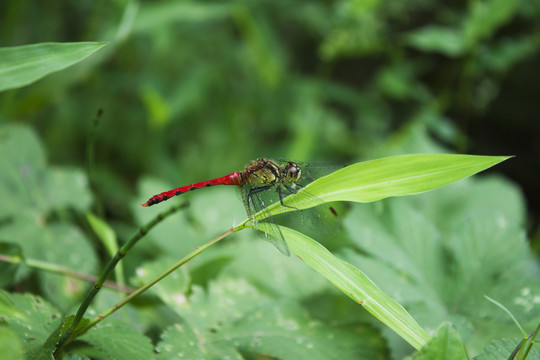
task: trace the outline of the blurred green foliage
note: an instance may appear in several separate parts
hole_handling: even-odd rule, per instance
[[[400,3],[379,0],[361,1],[157,1],[69,2],[54,0],[45,4],[28,1],[8,1],[1,3],[0,43],[4,46],[50,41],[110,41],[105,50],[75,67],[45,79],[28,88],[6,92],[0,98],[0,120],[32,123],[39,131],[55,163],[82,164],[89,124],[99,108],[105,110],[98,133],[97,158],[101,195],[114,211],[125,210],[125,198],[140,174],[151,174],[180,184],[238,168],[260,155],[277,156],[308,161],[350,162],[354,159],[399,153],[437,150],[409,133],[434,135],[450,148],[467,151],[462,121],[472,121],[487,110],[496,97],[505,78],[522,62],[539,55],[540,33],[537,23],[540,7],[537,2],[510,0],[473,1],[459,4],[417,0]]]
[[[538,160],[538,147],[515,135],[517,127],[534,137],[539,126],[525,122],[537,107],[538,91],[528,87],[540,76],[537,64],[540,54],[540,1],[474,0],[468,2],[363,0],[309,1],[128,1],[7,1],[0,2],[0,45],[4,47],[46,42],[110,42],[88,59],[26,87],[0,92],[0,125],[15,124],[16,141],[3,146],[3,158],[16,158],[31,165],[22,183],[4,169],[0,215],[2,253],[33,257],[92,273],[106,260],[105,249],[80,214],[91,209],[107,222],[122,242],[152,215],[137,205],[158,191],[235,171],[259,156],[341,163],[403,153],[487,150],[495,154],[510,153]],[[453,321],[471,354],[478,354],[491,339],[513,336],[504,316],[478,299],[483,291],[496,294],[530,327],[538,320],[538,265],[522,240],[527,220],[524,198],[515,186],[497,178],[479,182],[471,181],[445,191],[353,209],[347,214],[343,232],[324,245],[374,273],[367,273],[426,327],[434,329],[443,321]],[[242,236],[192,262],[175,285],[153,289],[155,297],[145,297],[97,333],[88,333],[86,342],[96,346],[121,333],[141,347],[139,355],[152,353],[146,337],[132,333],[136,327],[152,338],[164,354],[176,349],[178,332],[215,332],[213,327],[178,328],[179,317],[190,318],[221,304],[227,291],[242,291],[262,301],[249,309],[245,295],[231,292],[240,308],[228,302],[222,313],[239,311],[243,321],[211,317],[219,334],[253,333],[263,321],[269,330],[277,328],[270,315],[257,322],[251,317],[271,311],[305,327],[295,328],[304,344],[324,345],[329,336],[341,336],[342,342],[332,343],[338,355],[349,350],[372,358],[400,358],[412,349],[384,332],[385,340],[372,326],[351,328],[368,320],[355,304],[346,301],[301,263],[270,252],[266,244]],[[192,208],[161,225],[124,260],[127,278],[146,278],[139,272],[172,261],[231,225],[231,213],[242,214],[242,204],[229,189],[214,189],[191,196]],[[17,283],[16,288],[38,293],[53,305],[14,294],[10,301],[43,314],[32,330],[41,337],[55,329],[49,321],[76,305],[83,291],[82,282],[51,274],[34,275],[25,267],[16,271],[3,264],[0,269]],[[95,157],[90,180],[84,177],[87,139],[98,108],[103,110],[95,137]],[[509,130],[495,143],[480,148],[472,130],[491,136],[500,120]],[[423,263],[410,248],[400,249],[400,241],[431,240],[423,255],[434,261]],[[247,357],[268,344],[223,342],[230,356],[237,356],[236,345]],[[108,308],[122,297],[114,291],[104,290],[93,305],[98,312]],[[523,182],[536,186],[539,167],[527,163]],[[456,333],[443,326],[436,337],[456,341]],[[395,250],[377,253],[379,240]],[[503,245],[516,245],[502,253],[494,251]],[[520,89],[518,100],[505,88]],[[197,308],[191,312],[184,305],[193,301]],[[2,328],[2,339],[15,336]],[[464,245],[476,244],[479,255]],[[188,300],[184,292],[194,283]],[[511,351],[515,340],[503,344]]]

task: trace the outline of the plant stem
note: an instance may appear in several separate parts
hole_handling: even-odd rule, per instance
[[[74,318],[70,323],[67,329],[62,333],[55,354],[68,342],[71,341],[76,329],[83,317],[88,307],[93,299],[99,291],[107,278],[113,270],[118,262],[124,257],[129,250],[157,224],[180,209],[185,207],[189,204],[186,201],[178,205],[174,206],[159,214],[147,224],[139,229],[130,240],[119,249],[113,258],[109,261],[96,282],[90,287]]]
[[[100,119],[103,113],[103,109],[99,109],[91,124],[87,139],[86,150],[86,171],[90,189],[95,195],[96,189],[94,175],[95,144],[96,140],[96,134]],[[100,198],[96,196],[94,198],[96,201],[95,207],[96,209],[96,213],[102,216],[103,214],[103,208],[102,203],[98,199]]]
[[[127,296],[123,300],[112,307],[92,320],[83,328],[78,331],[75,336],[81,335],[110,315],[128,303],[133,299],[144,292],[187,262],[208,248],[221,240],[227,236],[239,230],[239,228],[231,228],[202,246],[197,248],[165,271]]]
[[[77,272],[65,267],[55,264],[39,260],[26,258],[27,259],[22,259],[19,255],[11,256],[0,254],[0,261],[15,264],[23,263],[30,268],[38,269],[68,276],[90,282],[96,282],[98,278],[94,276]],[[102,286],[108,287],[127,293],[131,293],[135,289],[110,281],[105,281]]]

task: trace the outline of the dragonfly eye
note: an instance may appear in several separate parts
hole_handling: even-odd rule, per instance
[[[286,167],[286,176],[292,181],[296,181],[300,179],[301,175],[301,170],[296,163],[290,162],[289,162]]]

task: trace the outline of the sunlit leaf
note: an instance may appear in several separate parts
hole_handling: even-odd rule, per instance
[[[406,311],[403,307],[389,297],[374,284],[371,280],[355,267],[335,256],[317,242],[301,233],[285,227],[279,227],[283,234],[291,251],[303,260],[308,265],[325,277],[348,296],[360,304],[372,314],[398,334],[414,347],[418,349],[428,341],[429,336]],[[266,223],[257,223],[256,228],[262,231],[268,231]]]
[[[483,156],[444,154],[419,154],[417,155],[403,155],[390,157],[358,163],[344,168],[313,182],[297,193],[283,199],[286,206],[276,203],[268,207],[266,212],[274,215],[300,209],[306,209],[318,205],[322,202],[343,201],[370,202],[394,196],[399,196],[415,194],[435,189],[475,174],[507,159],[509,157],[495,156]],[[255,214],[255,221],[263,218],[264,214]],[[303,196],[302,192],[306,192],[314,196]]]

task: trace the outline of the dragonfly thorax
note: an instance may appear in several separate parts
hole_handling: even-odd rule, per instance
[[[273,186],[277,184],[294,185],[301,177],[301,169],[295,162],[288,162],[285,166],[281,167],[273,161],[266,158],[261,158],[246,166],[245,170],[242,174],[242,184],[248,183],[254,185]]]
[[[260,158],[246,166],[244,173],[242,175],[242,183],[248,183],[254,185],[267,185],[272,186],[279,182],[281,178],[282,174],[281,168],[274,162],[268,159],[264,158]]]

